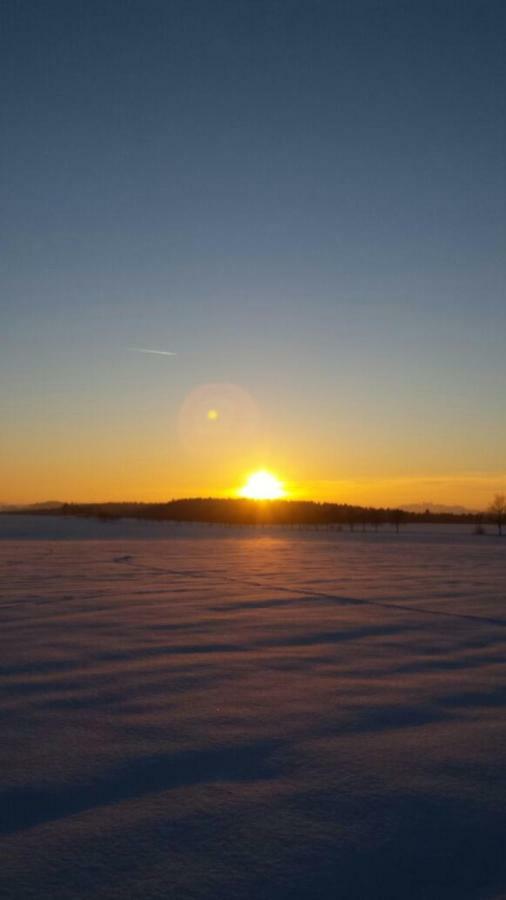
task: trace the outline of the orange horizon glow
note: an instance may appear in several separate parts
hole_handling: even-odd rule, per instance
[[[234,458],[232,451],[227,455],[228,438],[216,448],[216,453],[204,459],[181,457],[176,447],[168,451],[163,439],[147,444],[144,434],[130,447],[125,439],[119,444],[110,432],[99,440],[95,431],[93,445],[47,431],[44,440],[37,443],[37,453],[15,441],[13,432],[6,434],[6,445],[11,444],[10,460],[5,452],[0,462],[0,504],[27,504],[52,500],[62,502],[92,503],[109,502],[162,502],[180,498],[240,496],[246,481],[245,473],[256,473],[261,447],[256,446]],[[290,450],[282,448],[280,453],[269,452],[269,464],[265,469],[273,473],[283,472],[282,487],[287,499],[343,503],[367,506],[401,506],[414,503],[462,505],[472,510],[486,509],[496,493],[506,493],[506,472],[431,470],[395,474],[378,465],[377,471],[356,475],[350,462],[343,457],[339,464],[340,474],[336,479],[326,465],[324,470],[318,458],[311,459],[306,455],[303,466]],[[220,427],[222,418],[207,421],[210,431]],[[204,416],[213,407],[206,406]]]

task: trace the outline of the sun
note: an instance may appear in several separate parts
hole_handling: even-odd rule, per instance
[[[281,498],[286,495],[282,483],[273,474],[265,470],[260,470],[251,474],[243,488],[238,492],[242,497],[255,500],[272,500]]]

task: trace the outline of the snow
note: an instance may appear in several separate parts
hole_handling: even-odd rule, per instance
[[[400,535],[213,528],[142,523],[66,523],[72,540],[53,540],[62,521],[38,519],[30,525],[9,517],[0,545],[0,767],[2,784],[0,889],[10,898],[196,898],[200,900],[342,898],[498,900],[506,896],[505,652],[506,646],[505,539],[471,535],[469,528],[405,528]]]

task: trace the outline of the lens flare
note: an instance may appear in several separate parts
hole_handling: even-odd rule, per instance
[[[195,457],[222,464],[226,459],[231,461],[250,452],[257,445],[261,431],[261,416],[256,403],[249,393],[239,386],[228,383],[208,383],[194,388],[186,397],[180,409],[177,424],[178,436],[185,450]]]

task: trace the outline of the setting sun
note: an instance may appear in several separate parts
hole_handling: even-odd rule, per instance
[[[250,475],[246,483],[239,493],[241,497],[257,500],[272,500],[282,498],[285,494],[282,483],[271,473],[264,470],[260,470]]]

